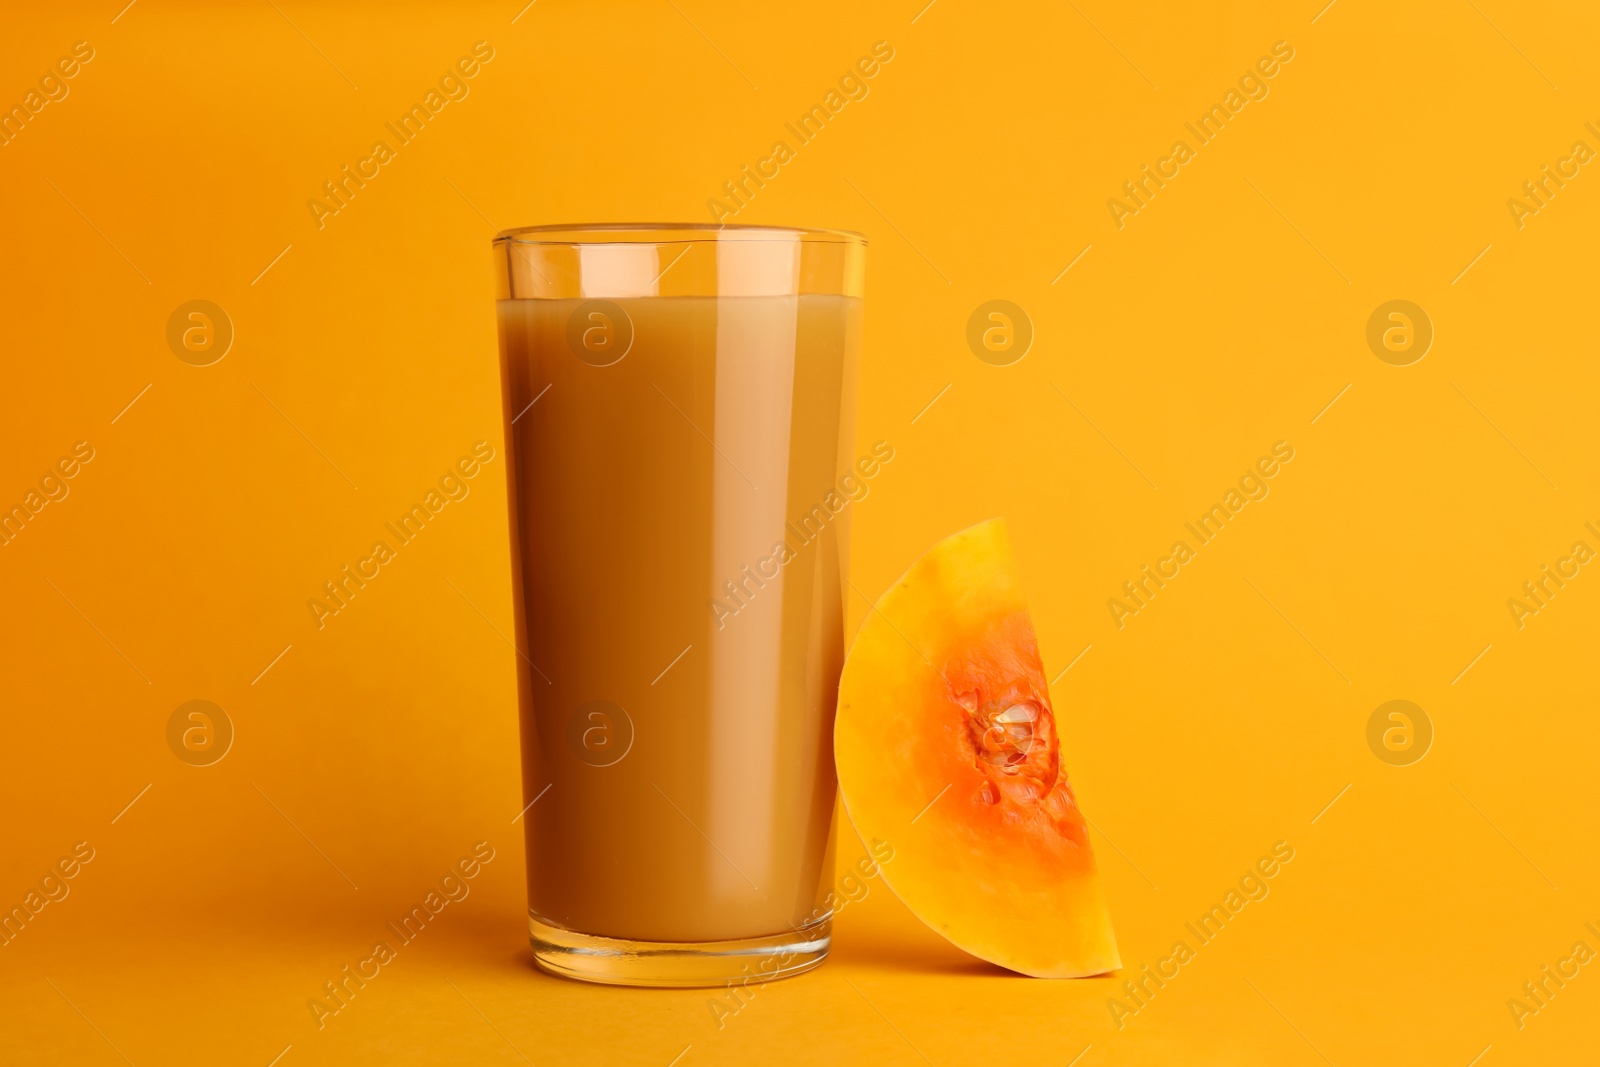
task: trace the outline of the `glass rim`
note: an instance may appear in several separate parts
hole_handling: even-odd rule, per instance
[[[719,241],[854,245],[863,248],[869,243],[864,234],[846,230],[748,224],[695,223],[598,223],[594,224],[553,224],[519,227],[498,231],[491,244],[545,245],[549,246],[640,245]]]

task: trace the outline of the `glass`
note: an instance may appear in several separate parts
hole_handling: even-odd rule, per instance
[[[843,606],[854,477],[854,420],[865,240],[852,233],[744,226],[644,225],[518,228],[495,238],[512,550],[522,739],[530,933],[537,965],[558,975],[616,984],[689,986],[788,976],[819,965],[829,950],[832,914],[823,906],[835,783],[830,742],[843,645]]]

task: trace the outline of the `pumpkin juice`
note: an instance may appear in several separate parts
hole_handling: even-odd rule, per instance
[[[852,397],[861,300],[839,295],[504,298],[499,303],[519,646],[527,651],[521,674],[526,845],[531,917],[539,923],[588,935],[645,942],[713,942],[788,933],[810,921],[820,896],[835,787],[830,741],[843,644],[841,596],[849,514],[840,471],[854,471]]]

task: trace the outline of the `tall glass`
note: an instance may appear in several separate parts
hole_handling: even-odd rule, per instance
[[[740,226],[617,225],[518,228],[495,238],[508,471],[521,716],[530,929],[536,962],[555,974],[622,985],[703,985],[786,976],[820,964],[828,951],[832,922],[822,900],[835,786],[830,737],[844,646],[842,608],[854,473],[854,420],[865,240],[851,233]]]

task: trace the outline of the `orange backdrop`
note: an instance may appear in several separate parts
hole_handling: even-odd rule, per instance
[[[17,1063],[507,1063],[986,1062],[1011,1054],[1060,1064],[1549,1064],[1592,1046],[1600,991],[1600,852],[1594,793],[1600,479],[1591,261],[1600,223],[1598,16],[1581,3],[1209,4],[829,3],[782,8],[697,0],[426,5],[109,2],[13,8],[0,35],[4,386],[0,393],[0,632],[4,754],[0,905],[30,915],[0,950],[0,1058]],[[871,238],[859,438],[896,449],[854,518],[855,584],[875,595],[938,538],[997,513],[1010,518],[1082,807],[1092,822],[1126,970],[1077,983],[1018,980],[963,956],[917,925],[878,880],[840,914],[833,961],[719,1014],[707,993],[598,989],[534,974],[525,950],[508,558],[489,237],[513,224],[716,219],[859,229]],[[306,606],[474,447],[494,451],[468,488],[333,616]],[[464,860],[469,891],[327,1018],[307,1006]],[[1185,927],[1288,852],[1208,943]],[[999,299],[1027,351],[985,349],[982,305]],[[842,830],[841,871],[862,848]]]

